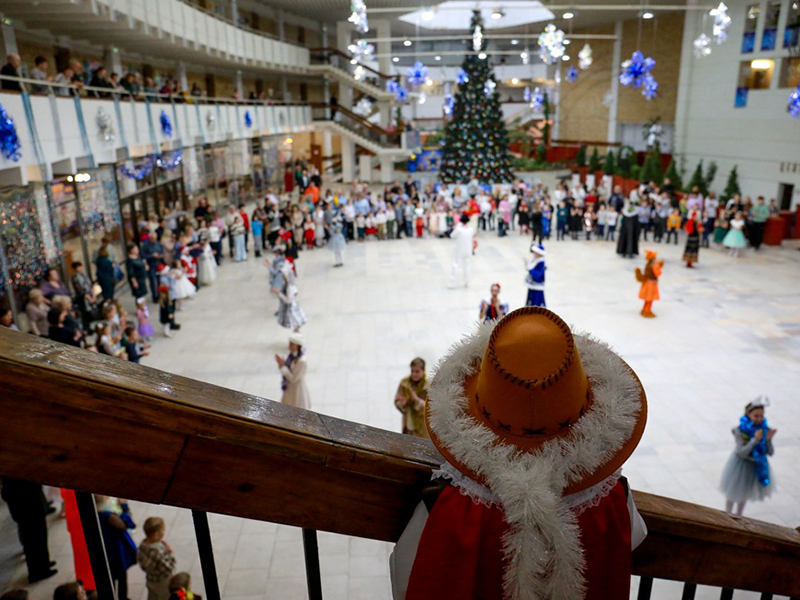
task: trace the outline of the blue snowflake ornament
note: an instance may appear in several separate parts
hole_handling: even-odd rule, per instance
[[[245,125],[248,129],[252,127],[253,123],[252,117],[249,111],[245,111],[244,118]]]
[[[530,102],[531,98],[531,91],[529,86],[525,86],[523,94],[524,100],[526,102]]]
[[[161,127],[163,134],[167,137],[172,137],[172,126],[171,119],[163,109],[160,114],[160,121]]]
[[[573,66],[571,66],[567,69],[565,77],[568,82],[573,82],[577,80],[578,76],[578,70]]]
[[[395,79],[390,79],[390,80],[386,82],[386,91],[389,93],[396,94],[399,87],[399,82]]]
[[[456,81],[460,86],[469,82],[469,77],[464,68],[460,69],[456,77]]]
[[[0,104],[0,155],[7,160],[18,162],[21,157],[21,146],[13,119],[9,116],[4,108]]]
[[[638,88],[642,86],[645,78],[655,66],[655,60],[650,57],[645,58],[643,54],[638,50],[633,53],[631,58],[623,62],[621,66],[622,68],[619,78],[622,85]]]
[[[408,92],[406,88],[402,86],[398,86],[395,92],[395,98],[397,101],[402,103],[407,101],[408,97]]]
[[[789,95],[788,111],[791,117],[796,118],[800,117],[800,84],[798,84],[797,89]]]
[[[659,84],[652,75],[648,73],[644,78],[642,86],[642,94],[646,99],[651,100],[656,97]]]
[[[418,61],[414,65],[408,69],[407,81],[410,86],[415,87],[422,85],[427,81],[428,75],[428,68]]]

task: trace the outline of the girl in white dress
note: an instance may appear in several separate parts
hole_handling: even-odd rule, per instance
[[[214,254],[210,244],[210,240],[206,237],[204,238],[200,237],[203,244],[203,252],[198,259],[198,280],[199,284],[205,286],[210,285],[216,280],[216,262]]]
[[[176,306],[178,310],[182,310],[182,300],[195,297],[196,289],[189,279],[181,261],[175,260],[170,271],[171,275],[174,275],[175,279],[176,300],[177,298]]]

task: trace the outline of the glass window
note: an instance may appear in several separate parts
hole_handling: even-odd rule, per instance
[[[752,4],[747,7],[741,53],[749,53],[753,52],[755,45],[755,40],[760,10],[760,6],[757,4]]]
[[[800,83],[800,57],[783,58],[782,65],[781,75],[779,83],[779,87],[784,88],[796,88]]]
[[[783,47],[786,48],[794,47],[800,45],[800,0],[792,0],[789,5],[786,28],[784,34],[784,38]]]
[[[778,27],[781,6],[780,2],[770,2],[767,6],[764,29],[762,37],[761,50],[766,51],[773,50],[776,46]]]
[[[83,225],[83,233],[90,259],[94,263],[103,238],[109,239],[109,252],[111,260],[117,263],[125,258],[124,241],[121,224],[121,215],[116,184],[111,166],[87,173],[89,179],[77,183],[81,214]]]
[[[770,86],[771,79],[774,68],[774,60],[770,59],[757,59],[740,63],[740,69],[738,87],[743,87],[751,90],[756,89],[768,89]]]

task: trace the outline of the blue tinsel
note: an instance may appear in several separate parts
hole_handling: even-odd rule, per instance
[[[251,128],[253,123],[252,118],[252,117],[249,111],[245,111],[244,120],[245,124],[247,128]]]
[[[131,179],[141,180],[148,176],[152,171],[155,165],[155,161],[152,157],[148,157],[140,166],[131,168],[124,164],[120,165],[118,169],[121,174]]]
[[[456,77],[456,82],[460,85],[462,85],[469,82],[469,77],[464,68],[460,69]]]
[[[173,153],[172,157],[169,161],[162,156],[156,156],[156,164],[162,169],[167,171],[171,171],[179,167],[181,163],[182,159],[182,150],[180,149]]]
[[[413,66],[408,69],[408,73],[407,80],[409,85],[414,87],[419,86],[425,83],[427,79],[429,70],[421,62],[417,61]]]
[[[788,110],[792,118],[796,118],[800,117],[800,84],[798,84],[797,88],[789,97]]]
[[[160,121],[161,127],[163,134],[167,137],[172,137],[172,127],[171,120],[163,109],[160,114]]]
[[[0,104],[0,153],[5,159],[15,162],[19,161],[21,157],[21,147],[14,122],[8,115],[4,108]]]
[[[578,70],[573,66],[571,66],[567,69],[565,77],[568,82],[575,82],[578,76]]]

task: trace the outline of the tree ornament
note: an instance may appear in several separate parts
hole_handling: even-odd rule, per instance
[[[0,154],[4,159],[18,162],[21,157],[21,146],[13,119],[7,113],[0,103]]]
[[[369,29],[367,14],[367,8],[363,0],[351,0],[351,15],[347,20],[355,25],[357,31],[363,34],[368,33]]]
[[[589,44],[587,42],[578,54],[579,64],[580,69],[584,70],[589,68],[593,62],[593,55],[592,50]]]
[[[100,134],[101,139],[106,142],[110,142],[114,140],[114,131],[111,116],[100,106],[96,115],[96,121]]]
[[[454,107],[454,98],[450,90],[450,85],[448,82],[445,86],[445,92],[443,106],[444,113],[449,116],[452,115]]]
[[[458,73],[456,77],[456,81],[460,86],[469,82],[469,77],[466,71],[462,68],[461,68]]]
[[[789,97],[788,110],[791,117],[796,118],[800,117],[800,84],[798,84],[797,89],[791,93]]]
[[[728,14],[728,8],[722,1],[716,8],[711,10],[709,14],[714,17],[714,23],[712,29],[712,34],[715,38],[718,45],[727,40],[727,30],[731,23],[731,18]]]
[[[565,79],[571,83],[576,81],[578,77],[578,70],[574,66],[570,66],[566,72]]]
[[[484,93],[487,98],[493,93],[495,89],[497,84],[491,79],[487,79],[484,85]]]
[[[545,64],[552,64],[563,56],[565,52],[564,40],[565,36],[563,31],[557,28],[552,23],[547,25],[542,33],[538,36],[538,42],[540,49],[539,53],[541,58]]]
[[[171,119],[163,109],[160,114],[160,122],[162,133],[168,138],[172,136],[172,126]]]
[[[698,58],[709,56],[712,50],[710,46],[711,39],[705,33],[701,33],[693,42],[693,47],[694,55]]]
[[[408,69],[407,81],[410,86],[417,87],[424,84],[427,80],[429,69],[420,62],[416,61],[413,66]]]

